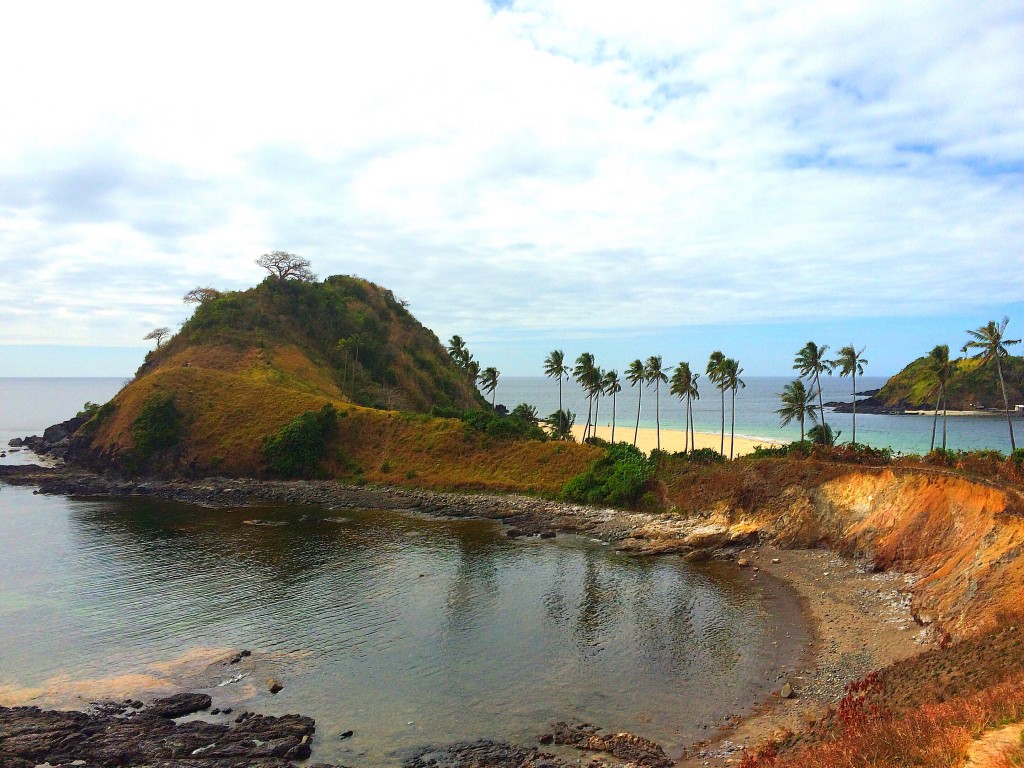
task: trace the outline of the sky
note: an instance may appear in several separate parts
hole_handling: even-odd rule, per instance
[[[370,3],[18,3],[4,9],[0,135],[0,376],[130,375],[143,359],[149,329],[180,326],[192,309],[180,300],[194,286],[247,289],[266,275],[254,262],[261,253],[284,249],[309,259],[318,275],[355,274],[392,289],[442,341],[458,332],[481,362],[510,375],[539,375],[547,351],[594,352],[600,365],[621,368],[635,357],[701,361],[715,348],[740,359],[748,375],[785,375],[802,343],[866,346],[870,374],[889,375],[940,342],[959,349],[968,329],[1009,314],[1008,337],[1024,337],[1024,10],[1019,0],[983,2],[601,2],[597,0],[446,0],[436,3],[382,1]]]

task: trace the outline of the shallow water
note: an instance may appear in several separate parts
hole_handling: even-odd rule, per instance
[[[420,745],[483,737],[532,742],[550,720],[576,717],[611,728],[635,731],[677,751],[726,715],[762,697],[785,666],[792,668],[809,639],[792,592],[727,565],[693,567],[674,557],[639,559],[615,554],[598,543],[568,536],[552,542],[508,540],[491,521],[430,519],[405,513],[282,507],[217,510],[151,500],[76,500],[32,494],[31,489],[0,486],[0,700],[31,699],[43,703],[79,703],[124,683],[157,688],[193,662],[218,656],[216,649],[251,648],[258,666],[245,678],[226,684],[223,673],[205,680],[216,703],[270,713],[302,712],[318,719],[315,759],[361,765],[397,764],[405,750]],[[286,684],[278,696],[269,695],[262,681],[269,672]],[[256,516],[288,525],[262,528],[243,523]],[[340,742],[337,735],[350,728],[356,737]]]

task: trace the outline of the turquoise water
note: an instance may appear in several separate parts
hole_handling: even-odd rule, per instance
[[[799,425],[781,427],[776,411],[780,406],[779,395],[792,377],[745,377],[747,387],[738,391],[736,398],[736,434],[789,442],[799,439]],[[904,453],[927,453],[931,439],[932,417],[859,414],[857,418],[857,441],[878,447],[888,447]],[[967,450],[988,448],[1009,452],[1009,439],[1005,416],[998,415],[949,417],[947,424],[947,448]],[[501,377],[495,399],[510,408],[524,401],[534,405],[542,417],[558,409],[558,382],[542,377]],[[716,433],[721,430],[721,400],[718,390],[705,386],[694,408],[695,430]],[[631,435],[636,422],[638,389],[626,383],[616,401],[616,424]],[[662,428],[682,430],[684,421],[683,403],[663,389],[659,398]],[[573,382],[563,382],[563,404],[577,414],[577,424],[586,422],[587,403],[583,391]],[[851,380],[832,377],[823,379],[824,401],[851,402]],[[835,413],[826,408],[826,420],[833,429],[841,430],[840,441],[850,440],[852,432],[852,415]],[[646,388],[642,396],[640,426],[653,428],[655,424],[655,400],[653,388]],[[858,391],[880,388],[886,381],[886,377],[858,377]],[[610,398],[602,398],[598,419],[603,426],[611,423],[612,411]],[[1013,425],[1020,444],[1024,444],[1024,418],[1015,416]],[[725,414],[727,435],[730,428],[731,398],[727,392]],[[938,431],[940,441],[942,424],[940,415]]]

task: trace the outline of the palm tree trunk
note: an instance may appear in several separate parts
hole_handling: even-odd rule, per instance
[[[803,412],[801,409],[800,416],[801,436],[800,443],[804,442],[804,435],[805,417]]]
[[[1011,445],[1011,451],[1016,450],[1014,436],[1005,387],[998,352],[995,357],[997,368],[1004,404],[1004,409],[1008,425]]]
[[[736,391],[734,387],[732,394],[731,424],[730,456],[730,460],[732,460],[734,456],[735,419],[735,397]]]
[[[616,422],[616,393],[613,392],[612,396],[613,398],[613,417],[611,435],[611,443],[613,444],[616,442],[614,441]]]
[[[588,437],[589,432],[591,424],[592,406],[592,402],[593,398],[592,394],[588,396],[588,413],[587,420],[583,436],[584,443]]]
[[[946,401],[945,386],[943,386],[942,396],[943,418],[942,447],[943,451],[947,450],[946,449]]]
[[[660,453],[660,408],[659,385],[656,379],[656,429],[657,448]]]
[[[639,423],[641,410],[642,396],[642,388],[643,384],[641,381],[638,396],[638,406],[636,424],[633,446],[635,447],[637,442]]]
[[[694,424],[692,404],[692,399],[688,394],[688,403],[690,414],[689,418],[690,422],[690,448],[691,456],[695,449],[695,443]]]
[[[563,407],[562,396],[562,377],[560,373],[558,380],[559,400],[559,411],[562,411]]]
[[[721,430],[720,453],[724,458],[724,425],[725,427],[724,418],[724,387],[720,387],[721,399]]]
[[[689,395],[687,397],[684,408],[684,453],[688,453],[689,447]]]
[[[855,369],[852,373],[852,382],[853,392],[852,401],[853,399],[852,408],[852,435],[851,444],[856,446],[856,372]]]
[[[599,396],[595,396],[594,400],[595,404],[594,423],[594,436],[597,437],[597,432],[599,428]]]
[[[931,443],[930,452],[934,451],[937,421],[938,414],[942,396],[942,389],[940,385],[937,395],[933,418],[933,423],[931,435]]]
[[[824,414],[822,392],[820,382],[820,378],[817,372],[815,372],[815,384],[818,390],[819,408],[819,415],[821,420],[823,441],[827,442],[828,432]]]

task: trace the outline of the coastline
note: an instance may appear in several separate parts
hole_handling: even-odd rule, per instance
[[[714,559],[735,561],[742,575],[753,580],[776,579],[797,593],[803,623],[813,638],[795,667],[781,668],[766,700],[738,702],[736,711],[714,730],[709,723],[707,740],[687,749],[678,766],[728,765],[737,762],[743,746],[752,746],[785,729],[797,730],[840,698],[845,684],[891,662],[928,649],[928,633],[915,625],[903,590],[912,582],[896,572],[873,573],[828,550],[780,549],[763,543],[745,547],[724,543],[712,551]],[[481,517],[502,523],[510,535],[537,535],[555,532],[581,534],[601,539],[636,555],[709,551],[696,544],[688,547],[678,519],[666,516],[566,504],[533,497],[451,494],[389,486],[343,486],[333,482],[311,481],[292,482],[215,478],[193,481],[115,480],[68,468],[49,468],[3,467],[0,482],[38,486],[42,492],[72,495],[136,495],[168,498],[215,507],[233,507],[269,501],[320,505],[327,509],[372,506],[454,517]],[[797,696],[786,701],[777,694],[786,681],[794,687]],[[658,535],[672,537],[681,546],[667,550]],[[696,541],[708,531],[697,523],[691,540]]]
[[[736,434],[734,444],[735,456],[742,456],[752,453],[757,446],[771,447],[784,444],[776,440]],[[660,433],[661,449],[670,453],[683,451],[688,442],[683,430],[661,428]],[[655,428],[642,427],[637,432],[637,448],[648,454],[658,446],[658,432]],[[697,449],[709,448],[717,452],[721,445],[721,433],[695,432],[693,438]],[[616,424],[615,435],[617,441],[632,443],[635,429],[628,425]],[[610,424],[597,426],[596,436],[611,443],[612,431]],[[581,442],[585,426],[577,424],[572,427],[573,437],[577,442]],[[730,434],[725,435],[725,449],[727,456],[730,448]]]

